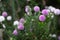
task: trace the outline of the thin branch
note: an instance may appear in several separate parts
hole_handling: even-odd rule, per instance
[[[16,13],[20,12],[20,5],[18,1],[19,0],[15,0],[18,6],[18,8],[16,12],[18,12]]]

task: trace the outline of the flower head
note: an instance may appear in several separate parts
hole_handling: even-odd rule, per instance
[[[48,9],[52,12],[54,12],[54,10],[57,9],[51,6],[49,6]]]
[[[5,17],[4,16],[0,16],[0,22],[4,21],[5,19]]]
[[[59,9],[55,9],[54,12],[55,15],[60,15],[60,10]]]
[[[18,26],[18,30],[24,30],[24,26],[21,22]]]
[[[30,6],[26,6],[25,9],[26,14],[27,13],[32,11],[31,10]]]
[[[58,40],[60,40],[60,36],[58,36]]]
[[[7,19],[9,21],[13,18],[10,16],[8,16]]]
[[[19,23],[19,21],[14,21],[13,25],[18,25]]]
[[[40,10],[39,6],[35,6],[34,9],[35,12],[39,12]]]
[[[2,15],[2,16],[7,17],[8,13],[7,15],[7,12],[3,12]]]
[[[14,36],[15,35],[18,35],[18,33],[16,29],[13,31]]]
[[[24,25],[25,20],[26,19],[22,18],[20,19],[20,23],[23,23]]]
[[[44,15],[40,15],[39,18],[40,21],[45,21],[46,17]]]
[[[53,34],[52,37],[56,37],[56,34]]]
[[[47,9],[43,9],[42,12],[43,15],[48,15],[49,11]]]
[[[56,36],[56,34],[49,34],[49,36],[55,38]]]

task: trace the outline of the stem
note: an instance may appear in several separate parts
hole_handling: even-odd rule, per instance
[[[46,1],[44,0],[42,0],[43,5],[46,6]]]
[[[14,1],[15,3],[15,0],[10,0],[11,6],[12,8],[12,12],[13,20],[17,19],[16,18],[16,14],[15,5]]]

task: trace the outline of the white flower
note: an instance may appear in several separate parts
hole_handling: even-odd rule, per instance
[[[59,9],[55,9],[54,12],[55,15],[59,15],[60,14],[60,10]]]
[[[56,34],[53,34],[52,37],[56,37]]]
[[[10,16],[8,16],[7,19],[9,21],[13,18]]]
[[[5,19],[5,17],[4,16],[0,16],[0,22],[4,21]]]
[[[51,10],[47,9],[48,12],[51,12],[49,11]]]
[[[54,8],[53,7],[53,6],[49,6],[48,9]]]
[[[55,8],[51,6],[49,6],[48,9],[52,12],[54,12]]]
[[[50,37],[54,37],[55,39],[56,35],[57,34],[49,34]]]
[[[14,21],[13,25],[18,25],[19,23],[19,21]]]
[[[53,8],[49,11],[54,12],[55,8]]]

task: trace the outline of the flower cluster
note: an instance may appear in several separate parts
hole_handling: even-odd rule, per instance
[[[56,15],[60,15],[60,9],[54,8],[56,7],[49,6],[48,9]]]
[[[22,18],[18,21],[14,21],[13,25],[16,26],[17,24],[17,29],[15,27],[15,30],[13,32],[14,35],[18,35],[18,31],[17,30],[24,30],[24,22],[25,22],[24,18]]]
[[[50,28],[49,25],[50,25],[50,21],[51,21],[51,19],[53,19],[54,18],[54,15],[60,15],[60,9],[57,9],[51,6],[49,6],[48,8],[44,9],[41,11],[39,6],[35,6],[33,8],[34,11],[32,12],[32,10],[30,6],[25,6],[25,12],[27,13],[24,16],[23,18],[20,18],[20,20],[13,20],[14,22],[13,22],[14,29],[12,33],[12,34],[17,36],[19,34],[19,31],[23,31],[23,30],[25,31],[28,30],[28,32],[25,32],[26,33],[26,35],[29,35],[28,32],[32,32],[33,31],[35,32],[38,29],[38,31],[40,32],[39,36],[41,34],[42,35],[42,33],[43,33],[43,35],[45,36],[44,34],[46,33],[46,34],[49,33],[49,29]],[[4,21],[5,20],[5,17],[8,21],[12,20],[12,17],[11,16],[8,16],[8,13],[4,11],[2,14],[2,16],[0,16],[0,22]],[[56,37],[56,35],[54,34],[53,35],[48,35],[52,37]],[[4,28],[6,28],[5,25],[3,24]],[[44,32],[42,32],[43,30]],[[38,27],[35,26],[38,26]],[[40,27],[38,28],[38,27]],[[47,27],[45,28],[45,27]],[[41,28],[43,28],[41,29]],[[26,27],[26,28],[25,28]],[[42,32],[42,33],[41,33]],[[43,38],[42,39],[43,39]]]
[[[3,13],[2,11],[2,16],[0,18],[3,20],[1,22],[6,19],[4,18],[6,17],[8,21],[12,20],[12,17],[7,15],[9,14],[8,13],[4,11]]]
[[[42,33],[40,33],[40,35],[45,36],[44,34],[50,34],[49,31],[50,30],[50,26],[52,21],[51,20],[54,19],[55,15],[59,15],[60,14],[60,10],[50,6],[42,10],[40,10],[40,7],[39,6],[34,6],[33,9],[35,11],[32,13],[32,10],[31,13],[33,14],[29,16],[27,16],[28,14],[26,14],[26,16],[25,17],[27,17],[26,20],[30,20],[28,21],[29,23],[28,24],[26,23],[27,25],[33,25],[32,27],[30,27],[30,31],[32,32],[32,30],[34,30],[33,28],[36,26],[37,26],[35,30],[37,29],[37,27],[40,27],[38,28],[40,32],[42,32]],[[52,37],[55,38],[56,37],[56,34],[55,33],[54,34],[49,35],[49,37]],[[42,40],[44,40],[42,36]],[[30,22],[32,23],[30,24]],[[34,26],[34,24],[36,25]],[[26,11],[25,11],[27,13]],[[34,15],[32,16],[32,15]],[[34,22],[36,22],[34,23]],[[43,31],[43,30],[45,30]],[[26,8],[25,8],[26,9]],[[29,13],[30,14],[30,13]],[[30,16],[31,16],[31,17]],[[46,31],[47,31],[47,32]],[[43,34],[43,35],[42,34]]]
[[[7,20],[4,20],[6,19],[8,20],[6,21],[11,21],[12,20],[12,16],[8,16],[8,13],[5,11],[3,11],[1,16],[0,17],[0,23],[2,24],[3,28],[6,28],[5,24],[3,24],[3,22]]]

